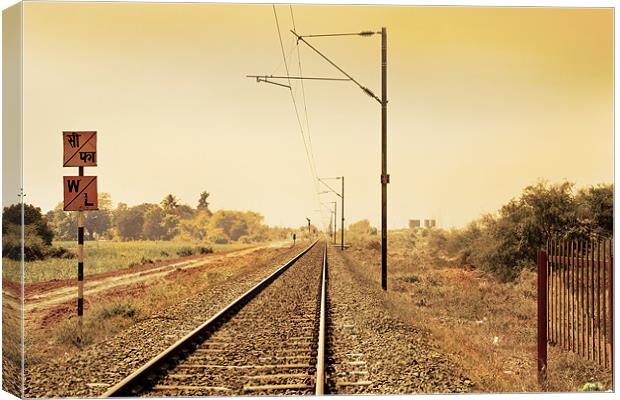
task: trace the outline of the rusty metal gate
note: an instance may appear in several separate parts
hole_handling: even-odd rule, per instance
[[[613,368],[613,240],[595,241],[552,241],[547,242],[546,250],[540,251],[538,255],[538,363],[539,381],[546,377],[547,361],[547,344],[556,345],[565,350],[573,352],[604,367]]]

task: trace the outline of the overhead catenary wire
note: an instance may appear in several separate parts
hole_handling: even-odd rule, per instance
[[[291,83],[290,79],[288,79],[289,89],[300,131],[306,154],[312,175],[315,181],[318,175],[316,172],[315,166],[314,166],[306,140],[303,127],[299,113],[298,107],[292,90]],[[290,76],[290,74],[287,62],[282,39],[281,32],[277,15],[275,4],[272,4],[273,11],[279,40],[286,72],[286,77]],[[315,186],[316,189],[316,183]]]
[[[316,164],[313,151],[310,129],[308,115],[304,84],[303,80],[304,79],[300,80],[301,85],[304,110],[306,125],[306,133],[308,137],[310,151],[315,168],[316,173]],[[299,72],[300,77],[303,77],[303,72],[301,62],[301,58],[298,43],[296,43],[298,64]],[[289,7],[293,29],[296,30],[296,27],[293,12],[292,5],[289,3]]]
[[[307,106],[304,83],[304,78],[302,66],[301,59],[300,51],[298,42],[296,40],[297,55],[299,74],[302,92],[303,103],[304,107],[304,112],[306,124],[306,131],[308,138],[309,145],[313,163],[315,167],[315,171],[316,175],[314,181],[317,200],[320,204],[318,179],[318,174],[316,171],[316,160],[314,154],[311,136]],[[292,5],[293,4],[289,4],[289,8],[293,29],[296,30],[296,27]],[[318,80],[335,80],[335,78],[312,78]]]
[[[376,100],[382,105],[382,100],[376,95],[368,88],[364,86],[349,74],[346,72],[328,57],[313,46],[294,30],[291,30],[291,32],[297,39],[297,41],[301,41],[304,43],[319,55],[340,72],[348,78],[354,83],[368,95]]]
[[[303,97],[306,126],[306,133],[304,135],[304,130],[295,96],[292,89],[291,76],[286,56],[276,9],[274,4],[272,4],[273,11],[284,64],[286,72],[286,78],[288,82],[288,86],[301,135],[314,184],[317,206],[320,201],[318,179],[318,173],[316,168],[316,164],[309,131],[309,122],[307,110],[307,104],[305,94],[305,90],[303,86],[303,80],[301,81],[302,85],[302,93]],[[298,64],[300,75],[298,78],[303,78],[303,75],[301,65],[301,59],[299,53],[298,43],[296,46],[298,54]],[[294,17],[292,12],[292,8],[290,8],[292,22],[294,28]],[[267,80],[267,77],[262,77],[266,83],[275,83]],[[308,135],[308,140],[306,141],[306,134]],[[256,77],[258,81],[260,77]]]

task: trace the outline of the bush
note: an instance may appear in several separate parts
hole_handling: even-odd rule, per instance
[[[23,208],[24,237],[23,248],[24,261],[29,261],[40,260],[50,256],[53,252],[51,245],[54,235],[46,220],[42,215],[40,208],[25,204]],[[13,260],[20,261],[22,256],[22,232],[21,228],[22,220],[22,206],[18,204],[3,208],[2,242],[3,246],[2,256]]]
[[[119,316],[126,318],[131,318],[135,317],[138,313],[138,309],[133,303],[126,301],[118,301],[102,306],[94,313],[94,319],[102,319],[104,320]]]
[[[80,347],[91,344],[93,342],[93,338],[88,329],[82,329],[80,333],[80,327],[77,319],[75,318],[63,321],[59,324],[54,331],[54,337],[58,343]]]
[[[229,237],[225,234],[223,230],[219,229],[214,229],[209,233],[208,237],[208,241],[215,244],[226,244],[230,242]]]
[[[189,247],[184,247],[177,250],[177,255],[181,257],[185,257],[193,255],[194,253],[193,249]]]
[[[196,252],[200,254],[209,254],[213,253],[213,251],[212,247],[208,247],[200,246],[198,247]]]
[[[72,252],[62,247],[54,247],[50,249],[49,256],[54,258],[71,259],[76,257],[76,255]]]
[[[404,275],[400,277],[400,279],[406,282],[411,283],[415,283],[419,282],[420,278],[417,276],[413,274],[407,274],[409,275]]]

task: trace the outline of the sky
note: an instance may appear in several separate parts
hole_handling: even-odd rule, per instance
[[[319,219],[320,200],[329,204],[337,196],[317,193],[289,89],[245,78],[247,74],[286,74],[272,5],[157,4],[139,3],[29,3],[24,4],[23,112],[24,146],[24,186],[28,201],[48,211],[62,200],[61,176],[76,174],[76,168],[62,168],[62,130],[98,130],[98,167],[86,168],[86,175],[98,175],[98,190],[110,193],[114,202],[133,204],[158,201],[171,192],[183,202],[195,206],[202,190],[210,192],[211,208],[260,211],[269,225],[302,226],[306,217]],[[298,53],[304,76],[333,77],[343,76],[288,31],[294,27],[301,34],[349,32],[387,28],[388,36],[388,197],[388,228],[406,227],[409,219],[435,218],[442,227],[462,226],[484,213],[494,211],[541,178],[555,183],[567,179],[580,187],[613,181],[613,9],[374,6],[291,6],[275,5],[289,75],[300,75]],[[380,220],[380,105],[350,82],[305,81],[303,88],[295,81],[293,92],[305,138],[310,143],[318,177],[345,176],[345,213],[347,224],[366,218],[376,227]],[[380,94],[380,36],[307,39],[362,84]],[[332,187],[339,189],[339,181],[330,180]]]

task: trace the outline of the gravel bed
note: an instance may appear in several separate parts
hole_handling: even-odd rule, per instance
[[[164,376],[153,382],[150,391],[140,395],[155,396],[180,396],[282,394],[306,395],[314,393],[318,315],[319,308],[318,299],[324,246],[318,244],[313,248],[226,322],[191,354],[181,361]]]
[[[385,293],[378,287],[357,275],[355,262],[342,256],[341,251],[330,247],[328,254],[328,292],[330,312],[328,350],[328,386],[331,393],[338,394],[364,393],[369,394],[459,393],[471,391],[472,383],[452,361],[438,350],[426,332],[400,320],[385,307]]]
[[[240,277],[219,283],[208,291],[169,308],[166,313],[137,323],[126,330],[106,340],[90,346],[79,353],[50,362],[31,366],[26,369],[26,380],[25,397],[92,397],[100,395],[113,385],[160,353],[176,341],[206,320],[302,250],[301,246],[290,249],[275,249],[273,260]]]

